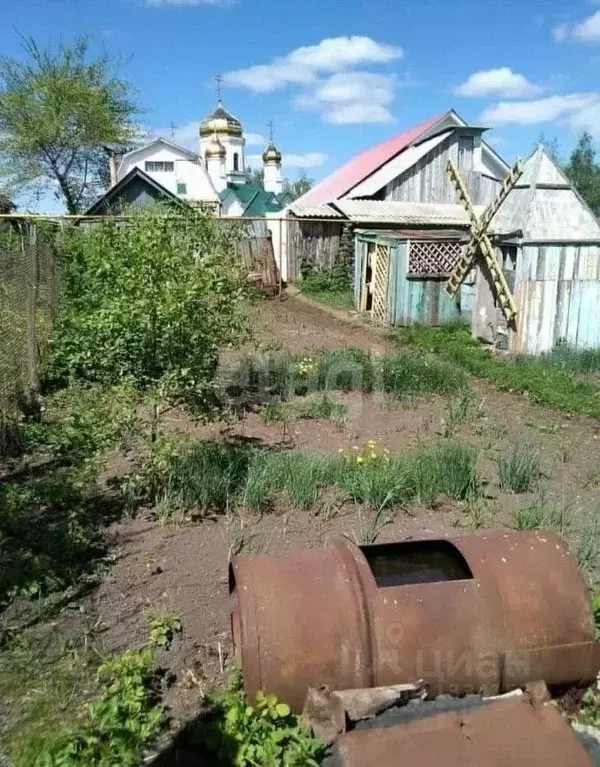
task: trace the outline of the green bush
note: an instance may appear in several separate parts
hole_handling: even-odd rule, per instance
[[[224,693],[212,697],[208,702],[208,711],[195,726],[191,743],[194,752],[216,767],[319,767],[326,754],[325,743],[311,736],[286,704],[277,700],[276,696],[257,693],[255,705],[249,705],[244,698],[239,677],[235,677]]]
[[[98,670],[99,695],[92,699],[79,726],[68,728],[53,744],[50,749],[44,749],[37,756],[33,767],[137,767],[141,763],[145,748],[153,741],[165,724],[164,710],[157,706],[156,675],[154,653],[149,649],[127,651],[103,663]]]
[[[352,309],[354,305],[354,294],[346,266],[341,263],[336,265],[319,269],[304,270],[303,277],[300,286],[303,293],[317,301],[327,304],[336,308]]]
[[[76,379],[113,385],[128,377],[140,390],[157,389],[163,397],[183,399],[201,408],[210,400],[210,386],[215,373],[219,349],[224,345],[237,342],[247,331],[246,319],[239,311],[240,301],[247,295],[236,265],[233,242],[235,231],[222,228],[213,218],[195,213],[153,210],[133,216],[126,224],[108,221],[87,229],[71,230],[65,238],[62,268],[64,288],[62,300],[54,325],[52,354],[47,373],[52,380]]]

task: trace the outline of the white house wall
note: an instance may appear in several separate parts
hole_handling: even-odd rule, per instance
[[[177,195],[177,183],[186,183],[187,194],[178,196],[190,201],[218,203],[218,197],[211,183],[207,172],[204,166],[199,160],[195,160],[185,153],[165,145],[153,145],[125,157],[119,171],[119,178],[123,178],[133,167],[138,167],[171,192]],[[158,172],[146,170],[145,164],[149,161],[157,162],[174,162],[174,172]]]

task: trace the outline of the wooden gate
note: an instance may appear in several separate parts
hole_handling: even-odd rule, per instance
[[[378,243],[376,246],[374,270],[373,271],[373,299],[371,312],[373,321],[382,324],[386,324],[388,320],[388,313],[387,309],[388,297],[389,255],[389,245]]]

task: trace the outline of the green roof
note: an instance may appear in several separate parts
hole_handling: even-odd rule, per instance
[[[252,183],[238,184],[230,183],[220,196],[222,202],[233,194],[239,201],[243,207],[242,216],[251,217],[260,217],[264,216],[268,213],[276,213],[281,211],[286,203],[286,199],[285,195],[278,195],[272,192],[267,192],[260,186]]]

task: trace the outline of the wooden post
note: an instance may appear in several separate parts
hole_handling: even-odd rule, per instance
[[[39,274],[37,244],[37,229],[35,224],[26,224],[21,233],[21,247],[23,258],[26,263],[27,285],[27,353],[28,387],[26,394],[29,403],[33,402],[34,397],[39,391],[38,351],[37,346],[36,320],[37,298]],[[28,241],[26,246],[25,240],[26,236]]]

